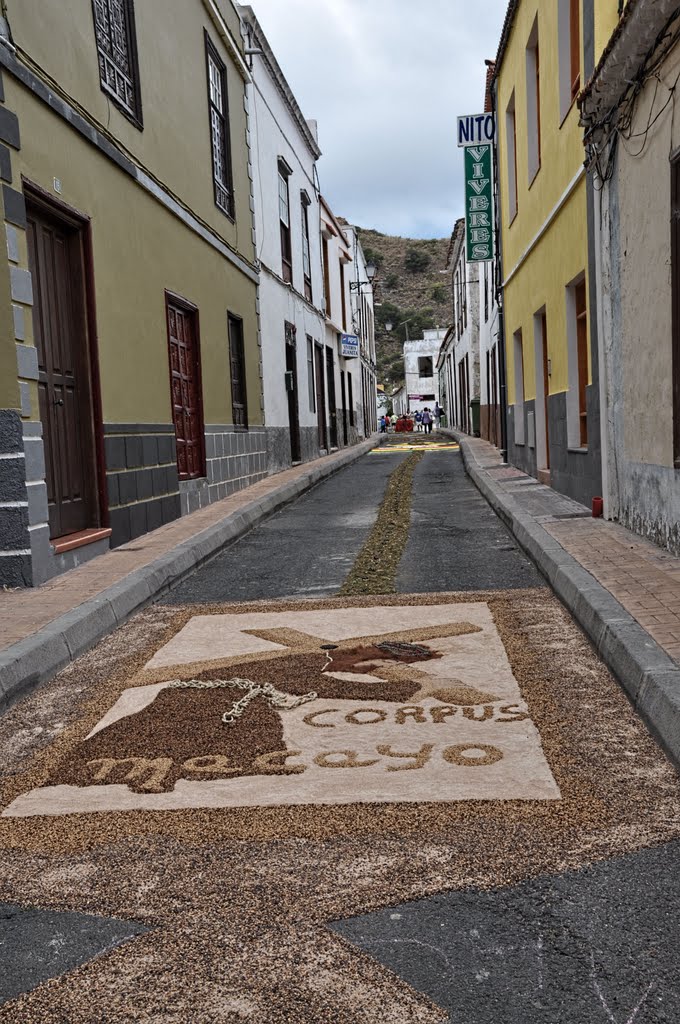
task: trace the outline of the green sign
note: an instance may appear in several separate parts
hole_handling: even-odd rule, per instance
[[[464,152],[466,188],[466,254],[468,263],[493,260],[494,252],[493,181],[492,145],[466,146]]]

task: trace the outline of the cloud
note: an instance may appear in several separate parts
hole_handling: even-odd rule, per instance
[[[508,0],[361,0],[252,0],[252,5],[305,116],[318,119],[322,156],[319,167],[322,190],[336,213],[363,226],[412,237],[441,237],[449,234],[463,210],[463,162],[455,141],[456,116],[483,111],[486,58],[494,58]]]

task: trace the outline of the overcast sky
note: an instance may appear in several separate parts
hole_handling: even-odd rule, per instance
[[[508,0],[251,0],[252,6],[304,114],[319,121],[319,140],[323,155],[319,164],[321,187],[334,212],[362,226],[409,237],[443,237],[451,233],[455,219],[463,214],[463,164],[455,142],[456,115],[480,113],[483,109],[486,58],[494,58]]]

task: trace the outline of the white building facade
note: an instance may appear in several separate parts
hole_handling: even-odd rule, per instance
[[[412,414],[427,407],[432,410],[440,397],[439,374],[437,367],[438,356],[446,333],[444,329],[425,330],[423,339],[404,342],[404,358],[406,410]]]
[[[595,178],[595,211],[589,235],[590,275],[598,290],[597,322],[601,437],[589,439],[591,445],[601,444],[604,515],[680,556],[680,127],[673,94],[680,75],[680,12],[671,0],[641,0],[624,16],[580,102],[589,169]]]
[[[352,313],[350,283],[353,272],[353,256],[344,225],[335,216],[325,200],[321,196],[321,237],[325,308],[324,346],[314,344],[313,351],[315,379],[315,393],[309,395],[310,405],[314,402],[319,444],[322,449],[331,450],[356,443],[361,434],[360,411],[361,366],[358,341],[352,341]],[[311,369],[311,350],[308,338],[308,361]]]
[[[467,263],[465,251],[465,223],[462,219],[457,221],[452,237],[446,269],[450,275],[452,294],[452,307],[453,321],[446,333],[444,344],[438,360],[441,372],[445,378],[446,405],[443,403],[448,424],[466,433],[479,435],[480,389],[480,325],[479,321],[480,301],[480,263]]]
[[[352,254],[352,278],[349,283],[351,312],[351,333],[359,339],[361,381],[359,417],[359,432],[364,437],[369,437],[377,428],[377,411],[376,406],[377,384],[377,372],[375,338],[374,297],[373,286],[368,274],[367,261],[360,242],[357,229],[345,223],[344,231]]]
[[[500,366],[499,362],[501,345],[499,308],[496,299],[495,264],[491,261],[478,264],[479,288],[479,366],[480,406],[480,436],[497,447],[501,448],[501,408],[500,385]]]
[[[320,199],[315,166],[320,155],[315,122],[305,120],[251,7],[241,6],[240,11],[248,48],[256,52],[252,55],[252,82],[248,87],[255,212],[255,244],[260,267],[259,308],[261,338],[263,393],[269,472],[274,472],[296,463],[316,458],[328,449],[320,441],[316,411],[310,399],[316,385],[314,365],[309,362],[309,352],[323,347],[325,335],[324,293],[320,233]]]

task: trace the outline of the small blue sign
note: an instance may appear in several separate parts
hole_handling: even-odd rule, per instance
[[[359,339],[357,335],[341,334],[341,342],[342,356],[348,358],[359,358]]]

